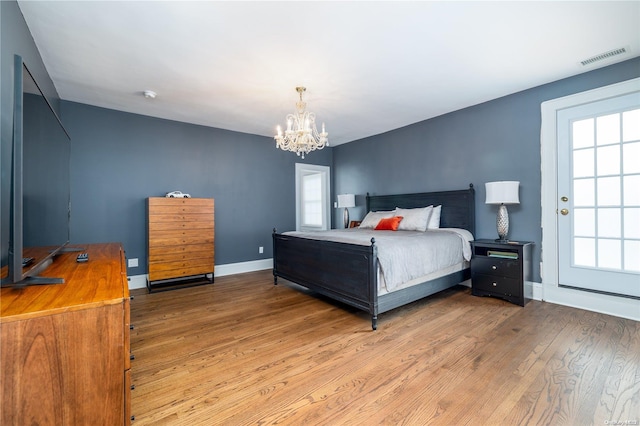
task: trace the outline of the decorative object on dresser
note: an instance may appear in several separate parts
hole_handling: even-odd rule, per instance
[[[524,286],[526,282],[532,282],[532,254],[534,243],[510,241],[505,243],[492,240],[475,240],[473,244],[473,255],[471,262],[472,294],[476,296],[492,296],[501,298],[518,305],[523,306],[530,300],[530,288]]]
[[[340,194],[336,197],[338,197],[338,208],[344,208],[344,216],[343,214],[344,222],[344,228],[348,228],[349,224],[349,215],[348,208],[355,207],[355,194]]]
[[[506,205],[511,204],[519,204],[519,195],[518,193],[519,181],[500,181],[496,182],[489,182],[485,184],[486,192],[486,204],[495,204],[499,206],[496,222],[497,231],[499,238],[495,241],[506,242],[509,229],[509,219]]]
[[[315,114],[311,112],[306,111],[306,102],[303,101],[302,96],[306,89],[305,87],[296,87],[296,90],[299,94],[300,100],[296,104],[296,113],[287,115],[287,128],[283,134],[280,126],[277,126],[277,135],[273,136],[276,141],[276,147],[286,151],[294,152],[303,159],[305,155],[314,150],[321,149],[329,145],[328,134],[325,130],[325,124],[322,122],[322,132],[318,133],[315,123]]]
[[[124,253],[119,243],[82,245],[92,260],[88,263],[76,263],[76,252],[61,252],[54,263],[40,273],[44,277],[64,277],[64,283],[20,288],[5,288],[1,289],[0,333],[2,405],[0,424],[7,425],[28,424],[51,425],[129,425],[131,420],[130,405],[131,380],[130,365],[130,300]],[[43,255],[48,249],[43,247],[35,256]]]
[[[182,192],[178,190],[179,191],[174,191],[168,192],[165,196],[165,197],[172,198],[191,198],[191,196],[190,194],[182,193]]]
[[[147,201],[148,254],[148,278],[147,285],[150,292],[156,290],[166,290],[214,282],[214,198],[183,198],[149,197]]]

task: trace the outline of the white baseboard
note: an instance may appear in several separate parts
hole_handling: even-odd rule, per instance
[[[634,299],[567,288],[564,288],[549,284],[544,287],[544,292],[543,301],[586,310],[629,319],[637,321],[640,321],[640,302]]]
[[[531,282],[531,291],[532,289],[531,298],[534,300],[541,301],[543,300],[542,296],[543,292],[542,287],[542,283],[535,282]]]
[[[273,258],[268,259],[263,259],[259,260],[235,263],[231,264],[217,265],[215,267],[215,271],[214,275],[215,277],[256,271],[268,269],[273,269]]]
[[[128,276],[129,282],[129,290],[139,289],[144,288],[146,288],[147,274],[144,274],[140,275]]]
[[[273,259],[263,259],[259,260],[235,263],[231,264],[217,265],[215,267],[214,277],[230,275],[269,269],[273,269]],[[129,276],[129,290],[146,288],[147,284],[147,274],[137,275]]]
[[[525,294],[529,299],[581,309],[633,320],[640,321],[640,304],[637,300],[627,298],[565,288],[549,285],[545,287],[542,283],[536,282],[525,282]]]

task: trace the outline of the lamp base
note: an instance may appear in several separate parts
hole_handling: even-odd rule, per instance
[[[349,213],[347,208],[345,208],[344,211],[344,216],[343,214],[344,222],[344,227],[345,229],[348,228],[349,224]]]
[[[509,220],[507,208],[503,203],[499,207],[496,221],[497,231],[499,239],[495,241],[507,241],[507,237],[509,229]]]

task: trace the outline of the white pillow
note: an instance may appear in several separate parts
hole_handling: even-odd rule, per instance
[[[428,224],[427,229],[437,229],[440,227],[441,205],[439,205],[434,207],[430,217]]]
[[[398,230],[419,231],[423,232],[427,230],[427,226],[434,206],[429,206],[423,208],[405,209],[396,207],[395,216],[403,216],[403,218],[399,225]]]
[[[395,211],[379,211],[377,212],[369,212],[362,221],[358,228],[368,228],[373,229],[377,226],[381,219],[390,218],[394,216]]]

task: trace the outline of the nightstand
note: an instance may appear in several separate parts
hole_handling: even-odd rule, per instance
[[[491,296],[501,298],[518,305],[523,306],[531,299],[525,293],[524,283],[532,280],[532,254],[534,243],[530,242],[518,242],[514,241],[504,242],[499,242],[492,240],[474,240],[472,244],[471,274],[472,286],[472,294],[476,296]]]

